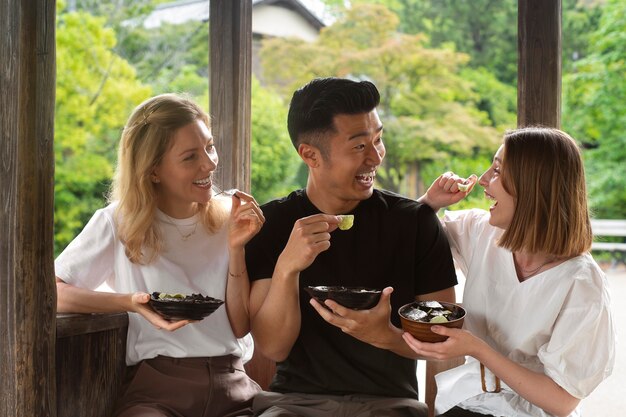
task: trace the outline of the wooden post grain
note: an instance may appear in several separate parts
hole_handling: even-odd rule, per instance
[[[213,132],[221,162],[216,174],[217,184],[223,188],[236,188],[250,192],[250,145],[251,77],[252,23],[252,0],[211,0],[210,5],[210,108],[213,122]]]
[[[561,0],[518,0],[518,127],[534,125],[540,125],[560,128],[561,100]]]
[[[55,361],[55,324],[56,302],[53,261],[53,186],[54,164],[53,139],[55,92],[55,1],[37,0],[0,0],[0,7],[0,130],[0,400],[0,416],[56,416]]]

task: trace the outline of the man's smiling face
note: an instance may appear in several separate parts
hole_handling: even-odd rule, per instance
[[[311,169],[307,192],[313,203],[319,208],[331,214],[338,214],[348,212],[357,206],[359,202],[368,198],[372,195],[376,173],[385,155],[385,149],[382,139],[383,126],[375,109],[370,112],[358,114],[340,114],[333,118],[335,130],[328,139],[328,158],[320,158],[318,166]]]

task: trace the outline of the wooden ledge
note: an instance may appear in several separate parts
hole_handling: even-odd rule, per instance
[[[128,313],[122,312],[117,313],[95,313],[89,314],[59,313],[56,317],[56,322],[57,338],[61,338],[87,334],[110,330],[123,328],[128,326]]]

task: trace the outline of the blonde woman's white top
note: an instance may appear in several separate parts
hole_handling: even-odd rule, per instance
[[[83,230],[69,245],[55,261],[56,275],[67,283],[82,288],[94,290],[104,283],[117,293],[151,292],[181,293],[186,294],[199,293],[224,300],[229,258],[227,239],[228,227],[224,226],[214,234],[208,234],[197,216],[186,219],[170,219],[163,213],[157,210],[157,220],[164,240],[165,250],[149,265],[134,264],[125,256],[125,248],[118,236],[113,216],[116,204],[114,203],[95,213]],[[142,360],[161,355],[180,358],[191,357],[223,356],[229,354],[244,356],[245,343],[234,336],[223,304],[212,314],[201,321],[193,323],[173,332],[159,330],[138,314],[130,312],[126,356],[127,365],[132,365]],[[195,232],[186,240],[181,239],[181,233],[187,234],[193,231],[195,226]]]
[[[612,371],[615,353],[615,332],[610,310],[610,303],[606,277],[589,254],[578,256],[522,282],[518,281],[511,251],[498,247],[496,243],[503,231],[488,224],[489,214],[482,210],[446,212],[442,221],[446,228],[455,260],[466,277],[463,302],[468,313],[463,326],[503,355],[529,369],[547,375],[574,397],[582,399],[591,393]],[[436,414],[442,413],[457,405],[469,410],[485,414],[541,417],[550,415],[525,400],[503,383],[501,393],[485,393],[482,389],[479,362],[470,357],[466,364],[440,374],[436,377],[438,388],[436,403]],[[488,390],[494,388],[493,376],[487,375]],[[577,416],[581,413],[577,410],[570,416]]]

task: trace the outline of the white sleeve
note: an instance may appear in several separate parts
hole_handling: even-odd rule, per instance
[[[81,232],[65,249],[55,260],[55,275],[67,283],[79,287],[94,290],[101,284],[114,275],[114,250],[117,239],[112,220],[104,210],[98,210]]]
[[[610,310],[610,302],[605,277],[596,275],[577,278],[568,294],[548,342],[539,349],[538,356],[544,366],[545,373],[573,396],[581,399],[587,396],[605,379],[612,373],[615,357],[615,332]]]
[[[480,232],[478,228],[481,221],[485,221],[487,213],[483,210],[473,209],[471,210],[445,211],[443,218],[441,220],[446,231],[455,262],[464,274],[467,275],[468,269],[476,242],[479,237]]]

